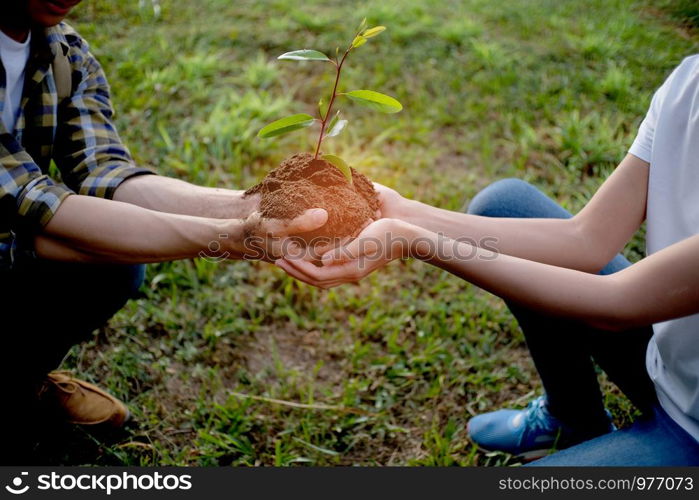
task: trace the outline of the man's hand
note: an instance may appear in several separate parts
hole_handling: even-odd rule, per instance
[[[241,257],[250,260],[263,260],[272,262],[299,249],[298,245],[294,243],[294,237],[321,228],[327,221],[328,215],[326,210],[319,208],[307,210],[299,216],[291,220],[271,219],[264,219],[260,212],[254,212],[245,219],[243,227],[243,235]],[[236,250],[240,250],[239,244]]]
[[[384,218],[370,224],[353,240],[346,245],[329,250],[322,256],[322,267],[318,267],[304,259],[288,257],[277,260],[275,264],[286,271],[290,275],[306,283],[322,288],[329,288],[352,282],[358,281],[377,269],[396,259],[409,256],[414,237],[412,226],[399,220]]]

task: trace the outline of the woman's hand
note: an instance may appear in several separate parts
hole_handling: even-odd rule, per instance
[[[284,270],[290,275],[309,284],[322,288],[329,288],[352,282],[356,282],[377,269],[396,259],[409,256],[416,228],[397,219],[383,218],[370,224],[353,240],[346,245],[330,249],[322,257],[322,267],[317,266],[303,259],[287,257],[278,260],[274,263]]]
[[[396,191],[378,183],[374,182],[373,185],[375,190],[377,191],[380,205],[379,209],[378,218],[387,218],[402,219],[402,217],[409,200],[405,198]]]
[[[375,215],[375,219],[387,218],[400,219],[410,201],[402,196],[397,191],[377,183],[372,183],[377,192],[380,206]],[[345,245],[354,238],[358,237],[360,233],[375,220],[369,219],[362,228],[358,230],[356,235],[350,236],[340,239],[336,239],[325,244],[321,244],[312,248],[308,247],[304,249],[301,245],[291,244],[286,254],[303,255],[302,258],[307,261],[313,263],[318,263],[321,256],[337,248]]]

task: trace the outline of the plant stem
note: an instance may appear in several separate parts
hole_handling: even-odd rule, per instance
[[[336,77],[332,93],[325,116],[322,119],[321,128],[314,156],[314,160],[318,158],[320,148],[324,135],[326,126],[331,113],[333,104],[337,94],[337,90],[340,78],[342,67],[346,58],[353,47],[351,45],[346,51],[338,64],[336,64]]]

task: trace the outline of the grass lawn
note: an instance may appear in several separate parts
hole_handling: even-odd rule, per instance
[[[138,162],[165,174],[212,186],[248,188],[290,153],[310,150],[313,136],[302,132],[277,140],[256,140],[258,127],[286,114],[314,111],[319,89],[327,90],[332,74],[316,64],[274,60],[282,52],[303,47],[329,51],[346,41],[362,17],[389,29],[353,55],[347,66],[345,88],[374,88],[396,96],[406,107],[398,116],[368,113],[358,106],[345,106],[351,127],[333,143],[333,149],[373,179],[423,201],[456,210],[492,180],[516,175],[537,185],[574,212],[582,206],[626,152],[654,91],[683,57],[697,51],[699,34],[668,11],[637,0],[487,0],[363,2],[268,0],[160,1],[161,13],[155,17],[150,0],[88,1],[77,10],[72,22],[87,39],[109,75],[121,133]],[[501,465],[518,463],[506,454],[480,452],[465,436],[469,417],[504,406],[521,407],[542,390],[517,325],[500,300],[439,270],[414,262],[396,262],[357,285],[322,291],[300,284],[268,264],[186,261],[149,266],[142,298],[129,303],[90,343],[75,347],[63,365],[128,401],[136,420],[125,432],[110,437],[71,427],[40,444],[39,452],[46,463],[165,465]],[[608,405],[620,426],[632,419],[633,407],[606,381]],[[641,234],[626,249],[634,261],[644,252]]]

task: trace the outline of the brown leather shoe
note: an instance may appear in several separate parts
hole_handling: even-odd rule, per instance
[[[67,422],[82,425],[92,425],[103,424],[115,427],[122,427],[130,415],[128,409],[122,402],[94,385],[72,377],[70,373],[61,371],[50,372],[39,393],[40,401],[50,406],[63,416]]]

